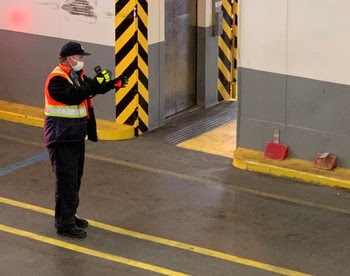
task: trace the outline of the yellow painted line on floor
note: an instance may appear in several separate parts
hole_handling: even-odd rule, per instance
[[[40,235],[34,233],[11,227],[0,224],[0,231],[1,231],[35,240],[58,247],[81,253],[95,257],[115,262],[145,270],[154,272],[165,275],[183,276],[188,274],[185,274],[164,268],[137,261],[114,255],[94,250],[66,242],[44,236]]]
[[[12,206],[33,211],[44,214],[52,216],[54,216],[54,210],[49,209],[26,203],[10,199],[2,197],[0,197],[0,203],[6,204]]]
[[[283,275],[305,275],[311,275],[287,269],[264,263],[228,254],[204,248],[192,245],[171,240],[140,233],[101,223],[95,222],[91,225],[112,232],[119,234],[130,236],[135,238],[144,240],[180,249],[215,258],[220,259],[234,263],[256,268],[258,269],[276,273]]]
[[[88,220],[91,226],[118,234],[152,242],[155,243],[192,252],[203,255],[251,267],[284,275],[289,275],[302,276],[311,275],[296,271],[248,259],[212,250],[188,244],[141,233],[124,229],[106,224],[91,220]],[[5,198],[0,197],[0,203],[8,204],[9,205],[22,208],[53,216],[55,212],[52,210],[29,204]]]
[[[178,144],[176,145],[183,148],[199,151],[212,154],[226,157],[231,158],[233,157],[234,150],[236,146],[236,120],[233,120],[223,125],[196,137]]]

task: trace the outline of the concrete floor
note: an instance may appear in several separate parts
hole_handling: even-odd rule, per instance
[[[74,240],[57,236],[53,225],[52,210],[54,206],[54,177],[48,160],[17,163],[45,152],[42,142],[42,129],[23,125],[0,121],[0,175],[0,206],[0,275],[148,275],[163,274],[176,275],[176,272],[193,275],[295,275],[299,272],[316,275],[350,275],[350,195],[348,191],[310,185],[234,169],[230,158],[185,149],[161,142],[159,136],[181,126],[181,119],[166,127],[131,140],[110,142],[88,143],[85,171],[80,197],[79,215],[91,220],[87,239]],[[36,205],[45,209],[35,209]]]

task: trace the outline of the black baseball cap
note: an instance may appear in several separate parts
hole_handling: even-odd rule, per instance
[[[62,57],[66,57],[74,55],[85,55],[83,56],[92,55],[89,53],[85,52],[85,51],[81,44],[78,44],[80,43],[70,41],[63,46],[60,52],[60,56]]]

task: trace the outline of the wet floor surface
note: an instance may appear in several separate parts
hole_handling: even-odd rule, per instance
[[[34,159],[46,151],[42,144],[42,129],[0,121],[0,171],[4,172],[0,179],[0,274],[5,275],[135,275],[175,274],[180,273],[194,275],[273,275],[300,272],[317,275],[350,275],[350,195],[348,191],[304,184],[293,181],[238,170],[232,167],[232,159],[181,148],[161,141],[160,137],[167,132],[167,127],[128,141],[87,143],[86,165],[80,197],[79,215],[88,218],[91,222],[86,240],[74,240],[57,235],[53,226],[52,212],[54,205],[54,177],[48,159]],[[29,163],[22,162],[31,158]],[[21,167],[17,164],[28,164]],[[181,120],[177,124],[181,128]],[[3,170],[12,166],[11,170]]]

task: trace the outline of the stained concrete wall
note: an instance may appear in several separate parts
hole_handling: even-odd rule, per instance
[[[114,71],[114,0],[104,1],[89,1],[94,9],[96,17],[74,16],[68,12],[55,0],[40,1],[15,0],[0,2],[0,51],[2,55],[0,62],[0,99],[38,107],[44,107],[44,98],[43,87],[47,76],[56,65],[59,51],[63,44],[70,40],[80,41],[85,49],[94,55],[86,58],[85,68],[87,75],[94,76],[93,69],[97,64]],[[164,124],[164,75],[165,13],[164,6],[166,0],[153,0],[148,2],[149,18],[148,26],[149,44],[149,129],[154,129]],[[211,20],[212,4],[211,0],[198,0],[197,53],[197,75],[192,77],[197,78],[197,102],[199,106],[208,107],[217,103],[217,37],[211,37]],[[97,117],[115,121],[115,97],[112,92],[102,96],[96,96],[94,100]]]
[[[350,46],[350,38],[347,34],[350,21],[348,14],[350,3],[345,0],[322,0],[245,0],[240,3],[239,110],[237,141],[239,147],[249,148],[263,151],[267,142],[272,140],[273,128],[280,129],[281,141],[290,147],[290,156],[312,161],[317,152],[323,151],[335,153],[339,158],[339,166],[350,168],[350,127],[348,116],[350,97],[350,79],[348,72],[350,57],[348,50]]]
[[[70,40],[4,30],[0,30],[0,52],[3,53],[0,62],[0,99],[12,102],[20,103],[37,107],[44,107],[44,86],[47,76],[54,68],[58,63],[58,58],[60,47]],[[114,47],[84,42],[81,42],[85,49],[93,55],[85,59],[85,71],[88,76],[95,76],[93,69],[96,65],[100,65],[104,68],[108,68],[114,72]],[[115,121],[115,98],[114,93],[109,93],[104,95],[99,95],[94,98],[94,102],[96,109],[97,117]]]
[[[79,41],[92,56],[86,58],[86,64],[85,68],[87,75],[94,76],[93,68],[97,65],[114,71],[114,1],[104,1],[100,3],[89,1],[93,10],[88,16],[82,15],[74,15],[68,12],[63,3],[52,0],[40,1],[12,0],[0,2],[0,52],[2,53],[0,61],[0,99],[38,107],[44,107],[44,84],[47,76],[57,64],[60,49],[62,45],[70,40]],[[115,121],[115,97],[113,93],[101,96],[96,96],[94,100],[97,117]]]

